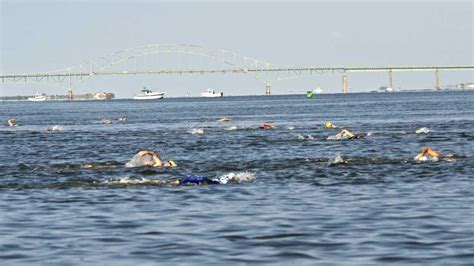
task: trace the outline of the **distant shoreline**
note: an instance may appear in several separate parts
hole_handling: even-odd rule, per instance
[[[374,93],[381,94],[404,93],[409,93],[432,92],[474,92],[474,89],[453,89],[443,89],[439,90],[433,89],[416,89],[396,90],[393,92],[375,91],[362,91],[350,92],[347,94],[353,94]],[[306,94],[300,93],[294,93],[290,94],[254,95],[227,95],[222,98],[237,97],[251,97],[262,96],[266,97],[277,96],[296,96],[300,95],[304,96]],[[80,95],[74,95],[74,99],[71,101],[111,101],[109,100],[104,100],[94,99],[93,94],[82,94]],[[1,96],[0,101],[28,101],[29,96]],[[163,99],[209,99],[209,98],[197,96],[180,96],[176,97],[166,97]],[[50,95],[54,98],[47,100],[50,101],[69,101],[66,95]],[[325,95],[344,94],[340,92],[335,92],[333,93],[325,93],[315,94],[315,96],[320,95]],[[125,100],[129,99],[132,100],[131,96],[130,98],[115,98],[112,100]],[[223,99],[219,97],[218,99]]]

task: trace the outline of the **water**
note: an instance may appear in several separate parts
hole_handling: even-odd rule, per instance
[[[1,120],[14,116],[20,126],[14,128],[2,127],[0,131],[0,261],[4,264],[141,264],[214,263],[345,264],[472,264],[474,257],[473,192],[474,152],[474,93],[470,92],[317,95],[315,99],[306,99],[302,96],[228,97],[221,99],[168,99],[152,102],[140,102],[128,100],[30,103],[26,102],[4,102],[0,104]],[[229,172],[246,172],[256,175],[254,181],[221,185],[172,187],[153,185],[145,181],[199,175],[213,178]],[[124,168],[124,164],[140,149],[155,149],[163,160],[175,160],[179,167],[162,169]],[[325,138],[338,132],[321,128],[325,120],[357,132],[371,132],[370,137],[360,140],[332,141]],[[412,160],[423,146],[429,146],[443,154],[454,154],[455,161],[417,163]],[[274,130],[259,130],[258,125],[265,121],[274,122]],[[65,131],[44,133],[43,128],[61,125]],[[415,129],[429,127],[429,134],[414,134]],[[229,123],[216,122],[223,115],[232,119]],[[115,122],[109,126],[97,122],[104,118]],[[203,134],[190,134],[195,128],[203,128]],[[128,123],[117,122],[120,116],[128,116]],[[237,131],[224,130],[233,125],[237,126]],[[337,162],[339,155],[347,164]],[[92,164],[94,168],[84,168],[84,164]],[[314,138],[301,140],[309,134]]]

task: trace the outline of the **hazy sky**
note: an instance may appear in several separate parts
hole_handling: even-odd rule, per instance
[[[284,65],[347,66],[429,65],[446,65],[473,64],[473,1],[392,1],[307,1],[301,2],[285,1],[243,2],[213,1],[209,2],[115,1],[1,1],[1,25],[0,72],[7,73],[46,71],[73,66],[115,51],[149,44],[186,43],[235,51],[250,57]],[[75,93],[102,91],[113,92],[119,97],[130,97],[144,85],[153,89],[165,91],[171,96],[197,95],[209,86],[228,95],[264,94],[264,84],[250,75],[229,75],[215,74],[202,76],[118,77],[96,78],[85,83],[74,85]],[[324,75],[296,80],[272,82],[273,94],[295,93],[320,87],[326,92],[341,92],[341,75]],[[434,83],[434,73],[394,73],[394,88],[432,88]],[[360,74],[351,73],[348,80],[351,91],[369,91],[387,84],[387,73]],[[64,89],[49,85],[1,84],[0,95],[28,95],[37,90],[50,94],[65,93]],[[473,72],[441,72],[441,84],[448,84],[473,81]]]

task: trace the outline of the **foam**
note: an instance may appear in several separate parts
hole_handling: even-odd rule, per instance
[[[130,185],[160,185],[164,183],[163,180],[151,179],[147,179],[142,177],[138,178],[123,177],[123,178],[108,180],[103,181],[102,183],[110,185],[111,184]]]
[[[347,163],[343,158],[341,155],[342,154],[336,154],[334,158],[330,159],[328,162],[329,165],[336,164],[342,164]]]
[[[188,132],[191,134],[204,134],[204,129],[202,128],[194,128],[190,131]]]
[[[233,181],[239,183],[243,182],[247,182],[252,181],[256,179],[255,174],[250,172],[244,171],[246,172],[231,172],[220,176],[216,179],[222,184],[226,184],[229,181]]]

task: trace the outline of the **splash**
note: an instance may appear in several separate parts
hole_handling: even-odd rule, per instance
[[[422,127],[422,128],[416,130],[415,133],[418,134],[426,134],[430,132],[430,129],[426,127]]]
[[[239,183],[244,182],[249,182],[255,180],[255,174],[250,172],[244,171],[246,172],[238,172],[236,173],[232,172],[222,175],[215,179],[217,181],[222,184],[226,184],[231,181]]]
[[[345,161],[341,154],[337,153],[339,154],[336,154],[334,158],[332,158],[328,161],[328,165],[339,164],[343,164],[347,163],[346,159]]]
[[[414,157],[414,160],[420,162],[436,162],[440,160],[437,157],[423,156],[419,158]]]
[[[125,178],[114,179],[102,181],[101,183],[108,185],[158,185],[163,185],[165,182],[163,180],[153,179],[148,179],[141,177],[138,178],[134,177],[135,178],[127,177],[123,177]]]
[[[194,128],[190,131],[188,132],[191,134],[204,134],[204,129],[202,128]]]
[[[231,126],[225,129],[225,130],[229,131],[233,131],[238,129],[237,126]]]
[[[305,140],[313,140],[315,139],[314,136],[311,135],[313,134],[309,134],[305,137],[304,135],[298,134],[298,140],[302,141]]]

